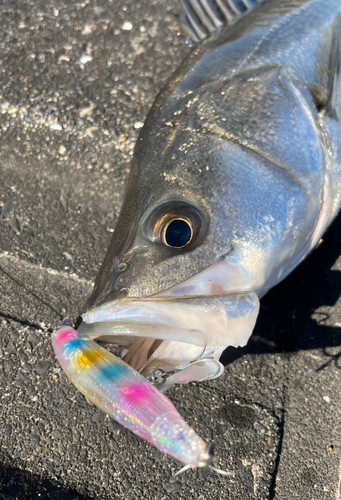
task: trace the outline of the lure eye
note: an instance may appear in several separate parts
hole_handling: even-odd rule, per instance
[[[188,245],[192,241],[193,235],[193,230],[192,226],[190,222],[184,219],[178,219],[178,218],[170,221],[166,226],[164,232],[163,238],[166,245],[170,247],[177,248],[182,248]]]
[[[153,242],[171,248],[180,250],[189,248],[197,241],[198,237],[202,235],[203,231],[208,225],[204,223],[205,217],[197,209],[192,206],[185,203],[177,202],[170,202],[160,206],[149,215],[146,230],[148,239]]]

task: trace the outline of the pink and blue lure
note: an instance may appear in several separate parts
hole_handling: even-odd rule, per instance
[[[77,331],[69,326],[62,326],[52,334],[53,347],[60,365],[73,383],[89,400],[112,417],[122,425],[158,448],[186,465],[184,469],[211,466],[213,454],[211,445],[207,445],[183,419],[169,399],[160,392],[138,372],[89,338],[80,337]]]

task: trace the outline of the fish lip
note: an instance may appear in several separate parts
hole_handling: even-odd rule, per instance
[[[151,296],[143,298],[131,298],[99,306],[83,314],[83,321],[78,329],[79,333],[95,338],[131,348],[135,342],[145,342],[144,348],[152,351],[150,356],[140,352],[137,346],[132,365],[129,357],[129,363],[144,375],[150,376],[155,368],[161,368],[168,372],[179,366],[190,374],[186,379],[178,373],[169,378],[175,381],[185,383],[191,380],[201,380],[212,377],[212,369],[216,377],[222,373],[221,365],[218,360],[224,349],[229,345],[237,347],[245,345],[252,332],[258,312],[259,303],[258,298],[252,291],[241,294],[229,294],[223,297],[209,296],[201,296],[197,298],[166,298]],[[163,341],[154,348],[156,339]],[[194,369],[193,361],[198,363]]]
[[[205,296],[180,298],[155,296],[140,298],[131,298],[120,301],[103,304],[86,312],[82,316],[83,321],[88,324],[105,323],[113,325],[143,325],[153,327],[161,326],[167,329],[177,328],[193,334],[186,342],[201,346],[208,345],[207,338],[201,337],[198,332],[204,333],[205,328],[200,320],[207,319],[208,314],[214,315],[216,320],[223,320],[226,315],[226,308],[228,308],[229,317],[233,319],[233,311],[243,302],[249,300],[255,306],[260,306],[256,293],[250,292],[241,293],[227,294],[223,296]],[[210,335],[210,345],[221,345],[217,340],[217,334],[214,340]],[[155,335],[147,335],[152,338],[156,338]],[[235,345],[236,347],[246,343]],[[179,337],[178,341],[184,340]],[[227,324],[223,322],[223,326]]]

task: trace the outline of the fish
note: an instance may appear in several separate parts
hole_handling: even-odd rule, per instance
[[[86,304],[77,331],[68,326],[71,343],[63,340],[64,325],[53,334],[53,345],[59,362],[74,384],[99,407],[120,421],[114,410],[115,404],[129,413],[129,406],[118,393],[108,404],[100,381],[104,376],[106,389],[114,395],[117,380],[110,374],[118,364],[130,382],[135,376],[149,395],[134,412],[147,411],[149,402],[156,401],[157,419],[167,414],[164,392],[175,384],[214,379],[223,373],[224,368],[219,359],[226,346],[243,347],[250,337],[257,319],[260,299],[295,268],[317,245],[326,229],[338,213],[341,203],[341,91],[340,70],[341,0],[267,0],[242,13],[224,14],[223,6],[238,5],[234,2],[185,0],[187,29],[202,42],[196,45],[156,98],[137,139],[124,201],[109,247],[96,279],[93,292]],[[192,468],[211,465],[212,457],[205,443],[195,436],[196,459],[189,459],[191,442],[182,457],[165,448],[165,452]],[[104,350],[96,341],[111,343],[115,349],[115,355]],[[165,428],[173,425],[171,415],[164,422]],[[78,358],[71,371],[70,360]],[[181,419],[181,427],[187,431],[187,424]],[[178,438],[173,436],[173,445],[178,446]]]

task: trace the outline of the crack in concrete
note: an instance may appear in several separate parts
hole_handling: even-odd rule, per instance
[[[261,409],[269,412],[276,419],[278,423],[279,433],[279,437],[276,457],[274,469],[270,485],[269,494],[269,500],[276,500],[276,486],[279,467],[281,456],[284,437],[285,416],[286,412],[285,406],[286,394],[286,389],[284,388],[283,406],[274,408],[269,407],[258,402],[249,402],[249,406],[253,405]],[[340,479],[340,487],[341,485],[341,477]],[[341,500],[339,498],[336,500]]]
[[[269,500],[276,500],[276,492],[277,480],[279,469],[282,451],[284,439],[285,429],[286,401],[287,403],[287,388],[284,384],[283,389],[283,402],[282,407],[277,409],[279,413],[279,417],[277,416],[278,420],[279,434],[279,440],[277,448],[277,453],[275,463],[274,471],[272,475],[272,478],[270,486],[270,491]]]
[[[21,282],[18,280],[8,272],[1,267],[1,264],[0,267],[0,271],[17,284],[18,286],[22,287],[25,291],[29,293],[41,303],[43,304],[63,319],[63,316],[61,312],[55,309],[55,308],[45,301],[38,295],[34,292],[28,288]]]
[[[28,320],[24,320],[19,318],[12,315],[7,314],[0,311],[0,317],[6,320],[10,321],[14,321],[18,323],[23,326],[29,326],[29,327],[41,330],[43,329],[52,333],[53,329],[51,328],[43,328],[41,324],[31,322]]]
[[[94,285],[92,281],[81,278],[74,273],[70,273],[70,274],[40,265],[34,264],[22,259],[20,259],[9,254],[0,253],[0,260],[2,259],[7,260],[12,263],[19,263],[28,269],[33,269],[36,271],[42,271],[46,272],[51,275],[55,276],[59,276],[65,279],[75,281],[90,286]]]
[[[279,441],[277,449],[277,453],[273,475],[271,482],[270,489],[270,493],[269,500],[275,500],[276,496],[276,486],[279,467],[282,449],[284,438],[285,413],[285,412],[284,408],[281,411],[281,418],[278,423],[279,429]]]

